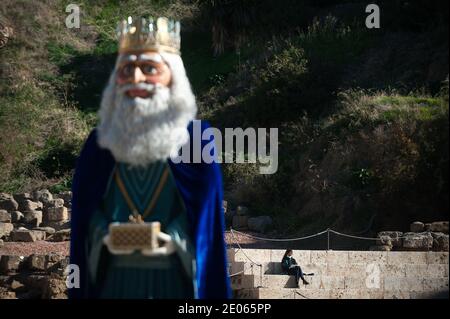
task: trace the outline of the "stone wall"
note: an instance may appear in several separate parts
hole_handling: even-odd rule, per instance
[[[67,291],[65,281],[64,271],[69,263],[69,257],[55,254],[47,255],[33,255],[25,257],[24,256],[6,255],[0,256],[0,299],[63,299],[67,298]]]
[[[31,193],[12,194],[0,193],[0,246],[3,241],[22,242],[32,242],[45,240],[50,241],[65,241],[70,240],[70,232],[71,192],[66,192],[54,195],[47,190],[42,190]]]
[[[280,262],[285,250],[245,249],[228,249],[229,271],[235,298],[314,299],[388,299],[397,298],[401,299],[444,298],[449,298],[448,276],[449,268],[448,252],[415,252],[393,251],[294,251],[294,257],[301,266],[305,273],[315,273],[306,277],[310,284],[306,286],[301,284],[298,289],[294,288],[295,282],[294,277],[282,274]],[[250,262],[249,257],[255,264]]]

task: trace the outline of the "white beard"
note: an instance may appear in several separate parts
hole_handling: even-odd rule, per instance
[[[162,53],[161,55],[168,64],[172,72],[172,79],[171,88],[159,86],[155,87],[151,85],[137,85],[139,87],[153,92],[153,96],[149,98],[130,98],[125,93],[127,86],[117,87],[115,83],[116,72],[114,71],[104,92],[99,112],[100,122],[98,129],[98,142],[101,147],[110,150],[116,161],[142,166],[160,160],[164,160],[177,155],[181,147],[189,141],[189,133],[187,129],[189,122],[195,119],[197,109],[194,96],[187,78],[181,58],[177,55]]]

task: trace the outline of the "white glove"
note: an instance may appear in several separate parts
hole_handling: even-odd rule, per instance
[[[170,235],[166,234],[167,233],[160,232],[158,235],[158,239],[166,243],[161,247],[154,249],[145,250],[141,250],[141,253],[146,256],[165,256],[170,255],[176,251],[175,246],[172,239]]]

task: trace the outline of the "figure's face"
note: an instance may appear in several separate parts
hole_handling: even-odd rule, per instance
[[[117,161],[135,165],[146,165],[157,160],[165,160],[173,155],[177,156],[180,149],[189,139],[188,125],[195,117],[197,109],[194,96],[181,59],[180,55],[164,52],[145,52],[141,51],[118,55],[115,69],[112,74],[103,93],[101,107],[99,111],[100,121],[98,128],[99,137],[98,142],[101,147],[109,150]]]
[[[145,83],[154,85],[158,84],[166,87],[170,86],[172,76],[170,68],[163,60],[159,53],[152,51],[138,51],[119,55],[119,63],[117,70],[116,84],[119,85]],[[131,89],[125,92],[125,94],[132,98],[138,97],[143,98],[150,98],[153,94],[147,90],[137,89]]]
[[[289,254],[288,255],[289,257],[292,256],[293,252],[291,251],[287,253]]]

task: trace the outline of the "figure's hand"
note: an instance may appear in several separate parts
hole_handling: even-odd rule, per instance
[[[170,235],[166,234],[167,233],[160,232],[158,235],[158,239],[164,242],[164,246],[155,249],[149,250],[141,250],[141,253],[146,256],[166,256],[171,254],[175,252],[175,246],[172,239]]]

